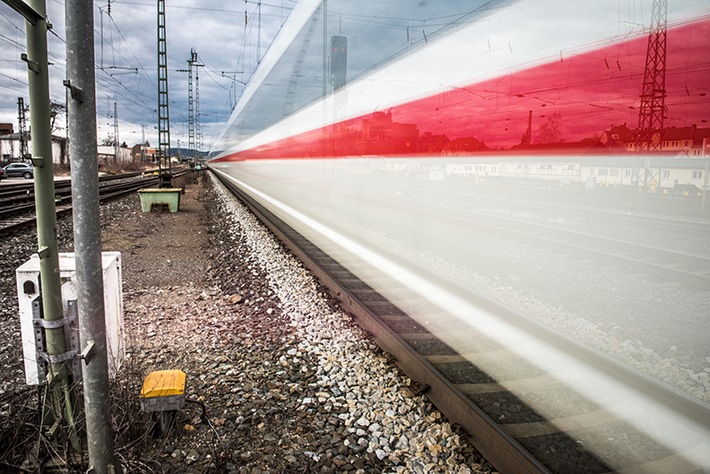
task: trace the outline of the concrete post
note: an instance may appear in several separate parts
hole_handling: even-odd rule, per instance
[[[86,421],[89,461],[89,471],[96,474],[107,474],[114,471],[114,436],[111,420],[102,263],[96,122],[96,112],[94,59],[93,0],[66,0],[65,7],[66,26],[67,76],[65,83],[69,90],[70,99],[68,105],[69,128],[72,132],[70,146],[76,275],[81,348],[85,353],[93,344],[93,348],[83,363],[84,408]]]

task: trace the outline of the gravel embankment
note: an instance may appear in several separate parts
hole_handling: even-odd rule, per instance
[[[112,385],[117,455],[129,472],[230,472],[241,473],[316,472],[455,472],[489,472],[493,470],[427,399],[409,389],[410,381],[332,301],[319,284],[239,205],[206,178],[204,183],[189,185],[181,213],[140,213],[137,198],[126,199],[101,207],[105,250],[121,250],[123,259],[125,322],[129,352],[120,376]],[[33,402],[15,403],[31,391],[24,386],[14,296],[14,268],[25,260],[3,262],[2,282],[5,304],[0,317],[0,337],[4,337],[0,361],[5,362],[0,417],[3,447],[13,446],[0,461],[9,467],[23,458],[21,441],[13,427],[14,420],[32,418]],[[178,415],[175,428],[167,438],[152,438],[149,417],[138,410],[138,394],[144,375],[158,369],[182,369],[187,373],[188,398],[191,402]],[[28,257],[35,247],[34,233],[26,232],[2,244],[17,247]],[[70,250],[70,219],[59,224],[63,250]],[[25,446],[37,433],[30,429],[25,432]],[[202,417],[200,404],[205,405],[207,417]]]
[[[339,224],[354,235],[362,235],[367,240],[433,270],[455,282],[586,345],[601,351],[702,401],[710,402],[710,359],[707,315],[710,311],[710,292],[704,291],[630,272],[621,264],[615,266],[564,251],[556,252],[512,239],[505,233],[467,229],[463,232],[455,226],[445,227],[436,219],[420,224],[423,228],[432,229],[431,234],[446,235],[452,249],[467,246],[466,258],[476,264],[460,263],[464,256],[454,255],[447,258],[407,246],[384,233],[359,226],[343,217]],[[669,243],[679,237],[670,229],[662,234]],[[637,240],[642,242],[641,231],[637,231]],[[408,224],[402,220],[403,229]],[[391,216],[393,223],[398,216]]]

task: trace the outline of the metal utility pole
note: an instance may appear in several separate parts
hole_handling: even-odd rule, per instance
[[[521,144],[528,146],[531,144],[532,138],[531,140],[532,126],[532,110],[529,110],[528,117],[528,122],[526,132],[523,139],[523,143]]]
[[[66,0],[65,7],[66,26],[67,78],[65,84],[69,90],[68,117],[72,135],[70,143],[72,195],[76,273],[77,301],[82,352],[85,356],[82,365],[86,427],[89,461],[88,473],[101,474],[118,472],[114,457],[113,431],[110,413],[110,398],[101,245],[96,118],[93,0]],[[116,105],[114,103],[115,139],[118,144]]]
[[[638,153],[646,154],[645,160],[644,187],[646,191],[651,184],[659,185],[658,174],[652,175],[650,168],[650,158],[649,153],[662,151],[662,135],[664,124],[666,90],[665,88],[667,29],[667,0],[653,0],[652,18],[648,42],[643,83],[642,88],[636,144]]]
[[[146,149],[145,130],[145,126],[141,124],[142,132],[141,153],[141,163],[142,163],[146,161]]]
[[[322,54],[322,104],[322,134],[321,138],[323,145],[323,156],[325,156],[328,145],[326,124],[327,122],[327,109],[325,97],[327,96],[327,90],[328,58],[328,29],[327,25],[328,13],[327,0],[321,0],[322,14],[322,33],[323,37]]]
[[[191,50],[191,57],[188,61],[190,68],[188,91],[190,105],[189,103],[191,134],[192,141],[190,150],[192,159],[196,159],[197,153],[201,148],[200,116],[199,111],[199,68],[205,65],[199,62],[197,54],[193,47]],[[192,84],[193,77],[193,69],[194,71],[194,89]]]
[[[261,1],[258,1],[258,12],[257,16],[258,20],[257,33],[257,44],[256,56],[257,67],[261,61]]]
[[[113,115],[114,123],[114,162],[117,163],[119,162],[119,152],[120,148],[119,141],[119,130],[118,121],[117,104],[118,103],[114,102],[114,117]]]
[[[192,158],[197,158],[197,153],[203,149],[203,143],[201,130],[200,109],[199,79],[199,71],[198,67],[204,66],[204,64],[196,64],[195,67],[195,93],[194,97],[195,128],[195,153]]]
[[[199,83],[198,68],[205,65],[199,63],[198,56],[194,48],[191,51],[190,59],[187,60],[189,67],[188,69],[178,69],[177,72],[184,72],[188,73],[188,119],[189,127],[188,140],[189,156],[196,159],[196,152],[199,148],[200,144],[199,119]],[[193,85],[193,76],[195,77],[194,86]]]
[[[328,15],[327,0],[322,0],[322,14],[323,28],[322,35],[323,33],[322,60],[322,97],[325,98],[327,94],[327,85],[328,63],[328,38],[327,17]],[[325,101],[323,101],[324,113],[323,127],[325,130]]]
[[[26,118],[24,101],[23,97],[18,97],[18,122],[19,134],[20,146],[19,157],[23,162],[28,158],[28,150],[26,130]]]
[[[23,16],[26,21],[26,31],[27,53],[20,56],[27,65],[31,109],[32,149],[32,162],[34,166],[34,180],[36,215],[41,291],[41,324],[45,337],[46,351],[43,355],[48,364],[47,386],[43,396],[42,438],[59,442],[62,431],[67,431],[69,438],[60,440],[68,443],[73,454],[81,453],[80,441],[75,426],[75,402],[71,387],[67,362],[76,355],[66,351],[65,343],[57,237],[53,163],[50,123],[50,107],[47,44],[47,33],[49,26],[46,20],[46,5],[44,0],[2,0],[8,5]],[[50,452],[50,457],[56,456],[57,452]],[[38,448],[43,447],[44,443],[38,442]]]
[[[158,56],[158,119],[159,141],[158,150],[159,168],[163,158],[167,160],[168,170],[165,174],[161,168],[161,187],[172,187],[171,165],[169,113],[168,86],[167,51],[166,29],[165,0],[158,0],[157,24]]]
[[[176,72],[186,72],[188,75],[188,142],[189,156],[194,156],[195,139],[194,124],[194,112],[193,91],[192,68],[190,67],[187,69],[177,69]],[[190,65],[191,59],[187,60]]]

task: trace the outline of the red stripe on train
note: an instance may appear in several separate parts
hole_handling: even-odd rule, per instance
[[[601,134],[612,126],[625,124],[629,130],[637,127],[639,98],[642,85],[647,44],[647,37],[641,37],[630,41],[613,45],[465,87],[459,88],[368,115],[359,117],[226,156],[214,161],[238,161],[248,159],[323,158],[349,156],[391,156],[446,155],[507,152],[544,153],[556,152],[579,153],[594,146]],[[669,30],[667,38],[666,103],[667,110],[666,127],[698,125],[702,127],[710,118],[710,64],[706,60],[710,30],[710,18]],[[531,117],[531,146],[521,147],[525,138]]]

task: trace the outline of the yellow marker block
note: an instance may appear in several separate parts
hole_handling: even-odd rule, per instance
[[[186,374],[180,370],[165,370],[152,372],[144,379],[143,385],[140,394],[141,402],[141,406],[144,411],[152,411],[175,410],[183,407],[185,403],[185,394]]]

